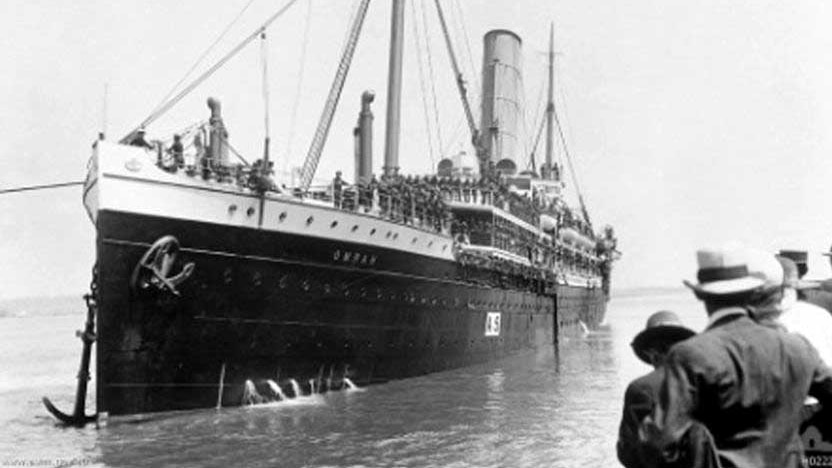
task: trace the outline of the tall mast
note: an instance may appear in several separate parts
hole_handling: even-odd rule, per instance
[[[554,132],[553,123],[554,125],[554,100],[553,96],[554,78],[554,56],[553,23],[550,24],[550,36],[548,58],[548,98],[546,112],[546,169],[550,178],[553,171],[553,154]]]
[[[476,152],[480,165],[480,173],[485,174],[488,167],[488,160],[489,156],[481,143],[480,133],[476,126],[469,102],[468,103],[467,92],[465,85],[465,81],[458,65],[440,2],[439,0],[434,1],[453,70],[455,76],[458,89],[471,135],[471,140]]]
[[[397,174],[399,168],[398,163],[398,157],[400,126],[400,111],[402,80],[404,18],[405,6],[404,0],[393,0],[392,5],[390,52],[389,59],[387,105],[385,145],[385,161],[382,173],[389,176]]]

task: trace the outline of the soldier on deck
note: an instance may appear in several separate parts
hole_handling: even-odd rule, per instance
[[[405,223],[410,224],[412,220],[413,214],[414,189],[411,181],[409,175],[405,182],[402,186],[402,212]]]
[[[389,192],[390,206],[390,218],[397,222],[400,218],[401,205],[399,185],[397,180],[394,179],[391,183]]]
[[[175,168],[183,168],[185,164],[184,155],[184,149],[181,141],[181,137],[178,133],[174,135],[174,140],[170,148],[167,150],[173,159],[173,164]]]
[[[145,140],[146,133],[145,129],[142,127],[138,129],[138,130],[135,136],[130,140],[129,145],[133,146],[142,147],[146,149],[153,149],[153,146]]]
[[[386,174],[382,174],[381,178],[378,184],[378,188],[379,206],[382,216],[389,216],[390,211],[391,207],[390,192],[390,186],[389,188],[388,178]]]
[[[338,170],[332,184],[334,203],[335,207],[340,209],[342,207],[343,193],[344,182],[342,178],[342,172]]]

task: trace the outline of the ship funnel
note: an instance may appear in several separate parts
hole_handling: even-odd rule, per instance
[[[354,130],[355,144],[355,176],[354,181],[357,183],[361,182],[368,183],[372,177],[372,141],[373,131],[372,129],[374,116],[369,105],[373,102],[375,96],[373,92],[368,90],[362,94],[361,103],[361,109],[358,120],[357,126]]]
[[[506,30],[492,30],[485,34],[482,73],[481,127],[483,147],[490,161],[505,168],[516,167],[521,147],[519,136],[523,113],[521,102],[522,82],[522,40],[516,33]]]

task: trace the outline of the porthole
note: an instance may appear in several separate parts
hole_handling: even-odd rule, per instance
[[[370,231],[370,234],[371,236],[375,234],[376,232],[376,228],[372,228]]]
[[[330,226],[331,228],[335,228],[338,224],[338,223],[337,219],[336,221],[332,221],[331,225]]]
[[[354,225],[351,229],[352,233],[353,232],[357,231],[359,227],[358,225]]]
[[[314,220],[314,218],[313,216],[309,216],[306,221],[307,226],[308,225],[311,225]]]

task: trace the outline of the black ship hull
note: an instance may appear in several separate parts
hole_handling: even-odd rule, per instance
[[[248,380],[263,394],[271,395],[270,379],[289,395],[337,389],[350,382],[363,385],[434,372],[496,359],[520,351],[553,344],[561,336],[597,326],[603,318],[607,298],[600,287],[558,285],[553,288],[544,288],[501,276],[492,282],[468,281],[458,262],[353,242],[102,209],[97,216],[98,300],[97,411],[116,415],[243,404]],[[176,263],[194,262],[194,273],[178,287],[180,295],[135,291],[130,285],[137,263],[157,238],[174,235],[182,246]]]

